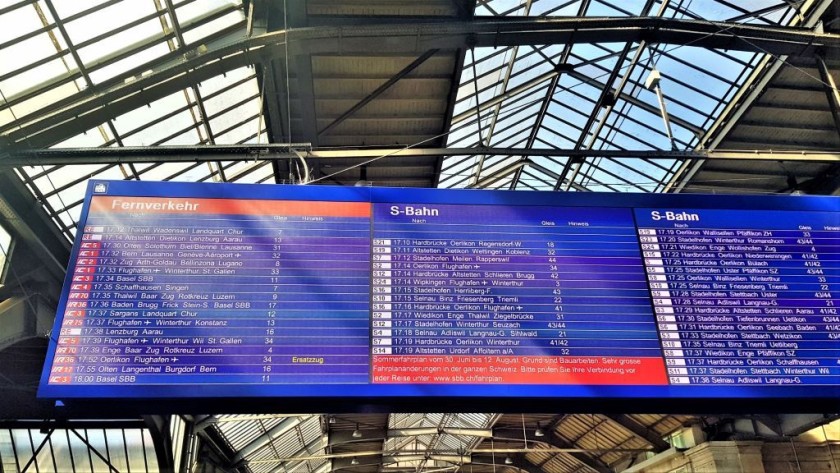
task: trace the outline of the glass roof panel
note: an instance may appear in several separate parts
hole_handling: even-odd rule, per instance
[[[17,39],[29,33],[42,28],[44,26],[39,18],[36,10],[30,5],[25,5],[3,14],[0,19],[6,27],[0,29],[0,44],[6,45],[6,43],[13,42]]]
[[[18,119],[41,109],[49,104],[69,96],[75,93],[79,90],[78,86],[72,82],[53,87],[49,87],[35,97],[21,101],[10,107],[10,114],[14,115]],[[60,74],[60,70],[65,68],[64,64],[60,60],[56,60],[15,77],[21,81],[25,81],[30,80],[36,83],[41,77],[56,72]],[[1,89],[4,84],[0,84]],[[5,124],[0,121],[0,125]]]
[[[90,72],[90,77],[93,83],[98,83],[113,78],[118,75],[138,67],[162,56],[170,51],[166,44],[161,43],[141,48],[134,54],[124,59],[113,61],[113,59],[119,56],[113,55],[102,58],[109,64],[101,68],[97,67],[94,71]]]
[[[57,429],[47,432],[37,429],[0,429],[0,454],[2,461],[0,468],[6,471],[17,471],[25,465],[33,471],[57,471],[62,472],[109,471],[109,466],[100,458],[107,458],[113,467],[119,471],[142,471],[150,473],[157,473],[159,470],[150,433],[147,429],[78,429]]]
[[[530,13],[533,16],[545,16],[549,15],[558,16],[575,16],[579,8],[579,1],[573,1],[559,2],[547,0],[537,0],[533,2]]]
[[[118,131],[125,138],[131,133],[136,133],[141,131],[150,124],[178,110],[186,105],[186,101],[183,93],[179,91],[150,103],[146,106],[129,111],[115,118],[113,122]]]
[[[170,145],[168,146],[182,145],[186,146],[191,145],[208,143],[202,132],[203,128],[191,124],[184,128],[180,129],[175,133],[170,133],[160,140],[156,141],[153,145]]]
[[[231,106],[249,98],[254,98],[259,96],[259,91],[255,81],[249,81],[238,84],[222,93],[206,97],[204,103],[205,109],[208,115],[214,115],[226,110]],[[234,78],[229,78],[223,86],[229,86],[235,83]],[[201,93],[208,93],[202,86]]]
[[[732,96],[761,55],[674,45],[650,45],[640,51],[638,64],[632,60],[638,46],[617,43],[481,48],[467,52],[447,145],[468,147],[480,144],[503,147],[622,149],[670,149],[656,95],[642,85],[654,67],[662,74],[661,87],[677,149],[686,150],[698,146],[697,137]],[[176,1],[174,15],[163,2],[152,0],[100,0],[88,2],[38,0],[7,11],[0,18],[0,127],[103,81],[132,81],[137,75],[153,73],[174,51],[246,24],[241,0]],[[56,137],[57,146],[123,146],[173,144],[225,144],[266,142],[266,134],[255,70],[244,66],[125,113],[76,137]],[[797,14],[789,4],[775,0],[687,2],[653,2],[649,11],[642,11],[647,1],[483,0],[477,3],[477,16],[555,16],[584,14],[590,16],[656,15],[679,18],[786,24]],[[452,156],[444,160],[439,186],[470,186],[490,175],[493,187],[507,183],[511,189],[527,178],[526,188],[554,188],[568,161],[565,157],[531,158],[517,168],[517,156]],[[74,176],[188,180],[236,180],[271,183],[271,166],[228,163],[152,164],[91,169],[63,166],[49,172]],[[669,179],[677,162],[648,163],[640,160],[614,161],[591,158],[574,175],[577,182],[563,182],[560,188],[654,186]],[[50,195],[42,201],[52,214],[57,213],[50,203],[60,195],[74,202],[75,186],[56,192],[41,177],[33,182],[33,192]],[[556,65],[563,60],[573,68],[555,77]],[[612,107],[598,102],[615,93],[617,97]],[[619,94],[615,90],[623,76],[630,76]],[[45,170],[25,168],[20,173],[44,174]],[[56,203],[57,209],[74,206]]]
[[[113,79],[118,82],[132,81],[140,74],[154,73],[162,59],[186,44],[195,44],[245,26],[242,0],[175,1],[175,17],[165,3],[152,0],[100,0],[88,2],[65,0],[39,0],[5,12],[0,18],[0,127],[30,114],[34,114],[95,84]],[[129,110],[80,135],[55,137],[55,147],[132,146],[226,144],[266,142],[265,120],[261,117],[260,94],[253,68],[244,67],[209,79],[133,110]],[[90,178],[198,181],[225,179],[229,176],[249,182],[270,182],[272,167],[250,163],[231,165],[226,169],[214,163],[139,163],[119,166],[87,165],[57,166],[51,169],[24,167],[17,170],[33,192],[69,239],[73,237],[85,180]],[[73,56],[77,54],[82,63],[77,64]]]
[[[260,183],[268,181],[273,183],[274,173],[269,161],[238,161],[231,164],[230,168],[226,169],[227,178],[230,182],[251,183]],[[223,162],[223,165],[228,164]]]
[[[240,11],[233,11],[200,26],[186,30],[183,34],[184,38],[186,44],[190,44],[195,43],[214,32],[222,30],[242,22],[243,18]]]
[[[671,150],[689,150],[698,146],[699,130],[704,129],[734,95],[739,84],[763,55],[743,52],[715,51],[688,45],[580,44],[544,47],[538,54],[528,54],[534,48],[478,48],[466,58],[457,97],[452,128],[447,140],[449,146],[475,144],[489,136],[493,145],[543,147],[562,149]],[[786,24],[797,14],[793,5],[775,0],[680,2],[655,2],[645,11],[646,0],[620,2],[600,0],[590,2],[549,0],[488,0],[477,3],[477,16],[576,16],[583,7],[586,16],[661,15],[674,18]],[[655,170],[640,159],[609,160],[590,158],[584,159],[586,172],[564,172],[565,160],[558,158],[542,164],[544,168],[560,176],[573,176],[575,182],[561,182],[560,189],[601,190],[661,191],[661,183],[670,179],[677,166],[673,160],[657,163]],[[488,172],[488,167],[507,160],[488,157],[473,160],[471,165],[465,165],[462,157],[451,156],[444,159],[439,187],[463,186]],[[555,70],[556,63],[563,60],[573,68],[562,72],[555,88],[547,93],[527,86],[532,79]],[[659,84],[673,135],[673,143],[667,138],[656,90],[646,90],[644,82],[655,68],[661,76]],[[525,120],[517,112],[497,103],[516,92],[528,98],[519,104],[530,111]],[[523,170],[513,173],[519,178],[538,179],[522,188],[545,188],[538,178],[552,179],[541,170],[531,170],[529,162]],[[529,108],[550,99],[543,116]],[[522,144],[523,131],[538,125],[539,129]],[[476,110],[481,110],[480,127],[475,124]],[[517,115],[518,120],[503,120],[506,113]],[[473,79],[473,67],[477,70],[478,80]],[[633,169],[649,170],[638,175]],[[509,187],[518,188],[516,178]]]
[[[14,42],[5,47],[0,50],[0,60],[4,65],[4,70],[13,71],[5,74],[12,74],[20,69],[38,62],[43,62],[50,57],[56,55],[56,48],[48,33],[42,33],[20,41]],[[26,87],[15,87],[16,83],[13,81],[4,82],[4,93],[12,95],[24,89]]]
[[[98,6],[108,3],[112,3],[114,0],[87,0],[83,2],[76,0],[51,0],[54,7],[60,17],[67,18]]]
[[[100,43],[109,43],[107,47],[112,50],[120,49],[125,46],[120,43],[122,36],[146,37],[160,31],[160,25],[156,28],[147,23],[142,24],[140,29],[135,30],[123,28],[138,19],[158,13],[153,0],[134,0],[129,2],[122,2],[102,8],[63,24],[73,45],[77,45],[106,33],[114,33],[109,35],[107,41],[100,41]],[[118,41],[116,47],[111,48],[110,43],[114,40]]]
[[[241,5],[241,1],[237,0],[205,0],[199,1],[191,0],[175,1],[174,4],[177,17],[180,22],[184,23],[188,23],[206,16],[210,13],[223,10],[230,6],[237,6]]]

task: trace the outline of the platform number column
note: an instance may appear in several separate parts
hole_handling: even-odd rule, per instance
[[[649,285],[653,299],[654,310],[657,321],[657,326],[662,345],[666,363],[669,380],[671,384],[690,384],[686,364],[684,346],[681,341],[673,301],[673,295],[670,289],[679,287],[679,279],[684,276],[678,273],[673,274],[667,269],[663,257],[663,253],[667,256],[668,248],[663,248],[656,229],[639,229],[638,232]]]
[[[372,274],[373,278],[371,286],[372,294],[372,355],[383,355],[392,354],[392,285],[393,281],[392,244],[391,239],[373,239]]]

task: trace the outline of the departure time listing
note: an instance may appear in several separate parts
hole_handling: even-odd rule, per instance
[[[683,210],[636,209],[638,231],[669,376],[670,384],[707,385],[836,385],[840,377],[840,317],[836,306],[840,289],[840,229],[836,214],[827,212]]]
[[[81,238],[49,380],[52,384],[196,384],[314,383],[327,379],[337,383],[367,383],[369,376],[369,270],[370,264],[369,205],[361,203],[107,197],[95,195]]]
[[[628,384],[665,384],[664,368],[640,249],[629,209],[571,209],[456,205],[374,204],[373,230],[372,370],[374,383]]]
[[[44,378],[48,385],[402,385],[431,384],[540,385],[737,386],[837,385],[840,380],[840,314],[836,305],[840,288],[840,227],[835,212],[520,205],[123,196],[92,195],[77,241],[54,335],[54,355]]]

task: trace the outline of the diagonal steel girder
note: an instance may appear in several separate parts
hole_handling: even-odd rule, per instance
[[[250,455],[271,443],[274,439],[291,430],[301,425],[307,418],[295,416],[297,417],[288,417],[262,434],[240,449],[233,458],[232,461],[235,465],[247,460]]]
[[[581,149],[585,144],[586,149],[591,149],[612,112],[618,96],[622,94],[624,87],[635,69],[647,44],[647,40],[643,40],[636,46],[636,51],[627,67],[617,87],[613,91],[613,85],[624,67],[624,63],[629,55],[633,44],[627,43],[619,55],[613,68],[604,84],[592,111],[589,116],[574,147],[576,149]],[[558,190],[566,183],[564,190],[568,191],[571,187],[583,164],[583,159],[571,159],[566,161],[553,189]],[[647,15],[654,6],[654,0],[647,0],[642,10],[642,15]],[[661,4],[656,17],[661,17],[667,9],[669,1],[665,0]],[[599,115],[602,115],[594,131],[590,134],[591,129]],[[567,177],[570,171],[573,176]]]
[[[562,454],[569,455],[595,473],[613,473],[613,470],[606,464],[599,459],[586,453],[579,451],[569,451]],[[573,443],[557,435],[554,429],[558,421],[555,421],[548,427],[544,429],[547,436],[540,438],[539,441],[560,449],[575,449],[579,447]],[[525,441],[523,429],[494,429],[494,436],[509,439],[515,439]],[[561,415],[557,419],[562,419]],[[533,441],[536,439],[529,439]]]
[[[44,210],[41,203],[26,187],[15,172],[10,170],[0,171],[0,188],[3,192],[0,196],[0,222],[35,252],[39,254],[47,270],[59,281],[64,278],[67,263],[70,257],[70,244],[61,234],[59,230]]]
[[[303,457],[310,454],[311,451],[321,449],[324,447],[324,442],[322,437],[318,436],[300,449],[299,451],[292,455],[292,458],[297,457]],[[293,460],[279,461],[276,467],[268,473],[280,473],[291,470],[293,471],[296,467],[291,465],[293,463],[297,463],[306,462],[306,460],[302,459],[297,461]]]
[[[817,55],[816,59],[818,71],[825,90],[826,98],[832,117],[836,131],[840,135],[840,90],[838,90],[836,82],[825,60],[821,55]]]
[[[662,439],[662,437],[652,430],[640,423],[630,416],[625,414],[606,414],[606,416],[632,433],[636,436],[646,441],[654,448],[656,452],[660,452],[666,450],[672,446],[669,443]]]
[[[421,55],[382,84],[376,89],[354,105],[322,129],[317,131],[317,136],[321,136],[326,134],[331,130],[339,125],[363,108],[369,103],[379,97],[386,91],[421,65],[438,52],[438,49],[431,49]]]
[[[471,65],[473,72],[472,82],[475,88],[474,96],[476,103],[475,111],[479,143],[480,144],[489,146],[492,142],[497,123],[499,122],[502,105],[502,101],[497,102],[492,113],[486,136],[482,137],[481,112],[479,101],[480,93],[478,87],[479,77],[476,67],[477,62],[474,48],[471,49],[472,57]],[[511,53],[510,54],[503,78],[496,86],[501,85],[502,90],[507,90],[513,72],[519,58],[519,46],[515,46],[506,50],[503,54]],[[474,166],[474,170],[470,186],[477,186],[482,177],[481,175],[484,170],[484,163],[487,156],[482,154]],[[527,0],[522,6],[524,7],[523,16],[529,16],[532,4],[532,0]],[[589,0],[584,0],[583,3],[588,3]]]
[[[763,94],[766,87],[779,72],[786,63],[788,55],[767,50],[768,54],[754,67],[753,71],[714,122],[708,127],[700,138],[698,148],[715,150],[721,143],[752,105]],[[799,7],[800,11],[808,11],[808,17],[798,15],[792,22],[797,29],[814,29],[819,26],[823,14],[830,8],[835,6],[834,0],[806,0]],[[703,165],[702,161],[696,162],[685,162],[681,168],[676,172],[666,186],[663,192],[680,192],[690,181]],[[821,51],[816,51],[809,55],[814,56]],[[821,52],[826,53],[832,49],[827,49]]]
[[[558,62],[554,66],[558,73],[551,79],[547,89],[546,94],[541,105],[524,148],[531,148],[534,144],[541,128],[556,89],[561,77],[559,68],[563,66],[569,66],[568,61],[572,51],[572,41],[565,45]],[[578,8],[577,17],[585,17],[591,1],[589,0],[582,0]],[[511,190],[515,189],[521,177],[523,165],[515,170],[514,175],[509,186]],[[520,161],[524,162],[529,158],[526,156],[521,156]]]
[[[820,32],[809,28],[780,27],[720,22],[638,17],[624,18],[532,18],[505,22],[494,17],[412,24],[384,24],[373,22],[368,26],[322,26],[293,29],[237,39],[209,46],[201,45],[186,50],[181,57],[147,63],[150,73],[140,77],[127,75],[117,77],[106,86],[89,87],[65,100],[63,106],[38,110],[0,129],[0,148],[45,147],[81,133],[118,115],[210,78],[240,67],[268,61],[284,55],[288,46],[289,55],[372,53],[421,53],[430,49],[457,49],[473,43],[478,47],[536,44],[630,42],[646,41],[669,44],[691,44],[696,47],[717,48],[812,56],[817,50],[840,49],[840,35]]]

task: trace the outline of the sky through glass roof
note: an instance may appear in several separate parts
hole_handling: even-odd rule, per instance
[[[454,147],[476,147],[608,150],[691,150],[698,147],[700,137],[734,95],[739,86],[756,65],[763,54],[714,50],[685,45],[612,43],[608,44],[534,45],[503,48],[475,48],[467,54],[447,145]],[[444,159],[439,186],[447,188],[473,188],[661,192],[682,163],[678,160],[588,158],[583,160],[543,156],[500,156],[477,154],[469,156],[454,156]],[[617,1],[490,0],[478,2],[476,15],[516,17],[555,16],[659,16],[668,18],[784,25],[797,17],[796,4],[771,0],[740,2],[712,1]],[[668,137],[656,92],[645,87],[645,81],[655,68],[661,75],[661,87],[673,141]]]
[[[608,150],[692,150],[701,146],[700,139],[762,58],[763,54],[708,49],[687,45],[632,43],[580,43],[467,49],[446,143],[449,147],[477,147]],[[87,94],[94,99],[101,88],[142,79],[165,61],[178,60],[182,50],[226,38],[243,38],[248,24],[242,0],[102,0],[87,2],[68,0],[0,0],[0,134],[15,129],[18,123],[50,114],[50,109]],[[125,111],[77,136],[51,143],[51,147],[99,147],[267,143],[268,139],[256,67],[246,66],[186,87],[136,109]],[[444,158],[438,187],[542,190],[662,192],[684,162],[676,159],[602,158],[571,159],[555,155],[502,156],[477,154]],[[17,172],[69,240],[73,236],[88,178],[270,183],[277,182],[270,162],[240,160],[203,163],[149,163],[20,167]],[[802,17],[795,7],[812,3],[771,0],[728,1],[654,0],[613,1],[593,0],[479,0],[474,14],[479,17],[602,16],[644,16],[777,25],[796,24]],[[644,86],[654,68],[661,74],[661,88],[672,136],[666,132],[656,91]]]
[[[180,49],[244,31],[245,17],[241,0],[98,0],[92,3],[69,0],[6,1],[0,3],[0,65],[0,130],[8,130],[16,121],[48,111],[49,107],[96,87],[120,81],[129,82],[150,73],[154,62],[178,53]],[[260,92],[254,67],[243,67],[183,89],[134,110],[129,110],[84,133],[56,143],[52,147],[98,147],[184,145],[220,145],[267,142]],[[238,162],[158,163],[21,167],[16,171],[68,238],[72,238],[79,215],[86,182],[89,178],[158,180],[263,182],[272,177],[271,168],[263,163]]]

